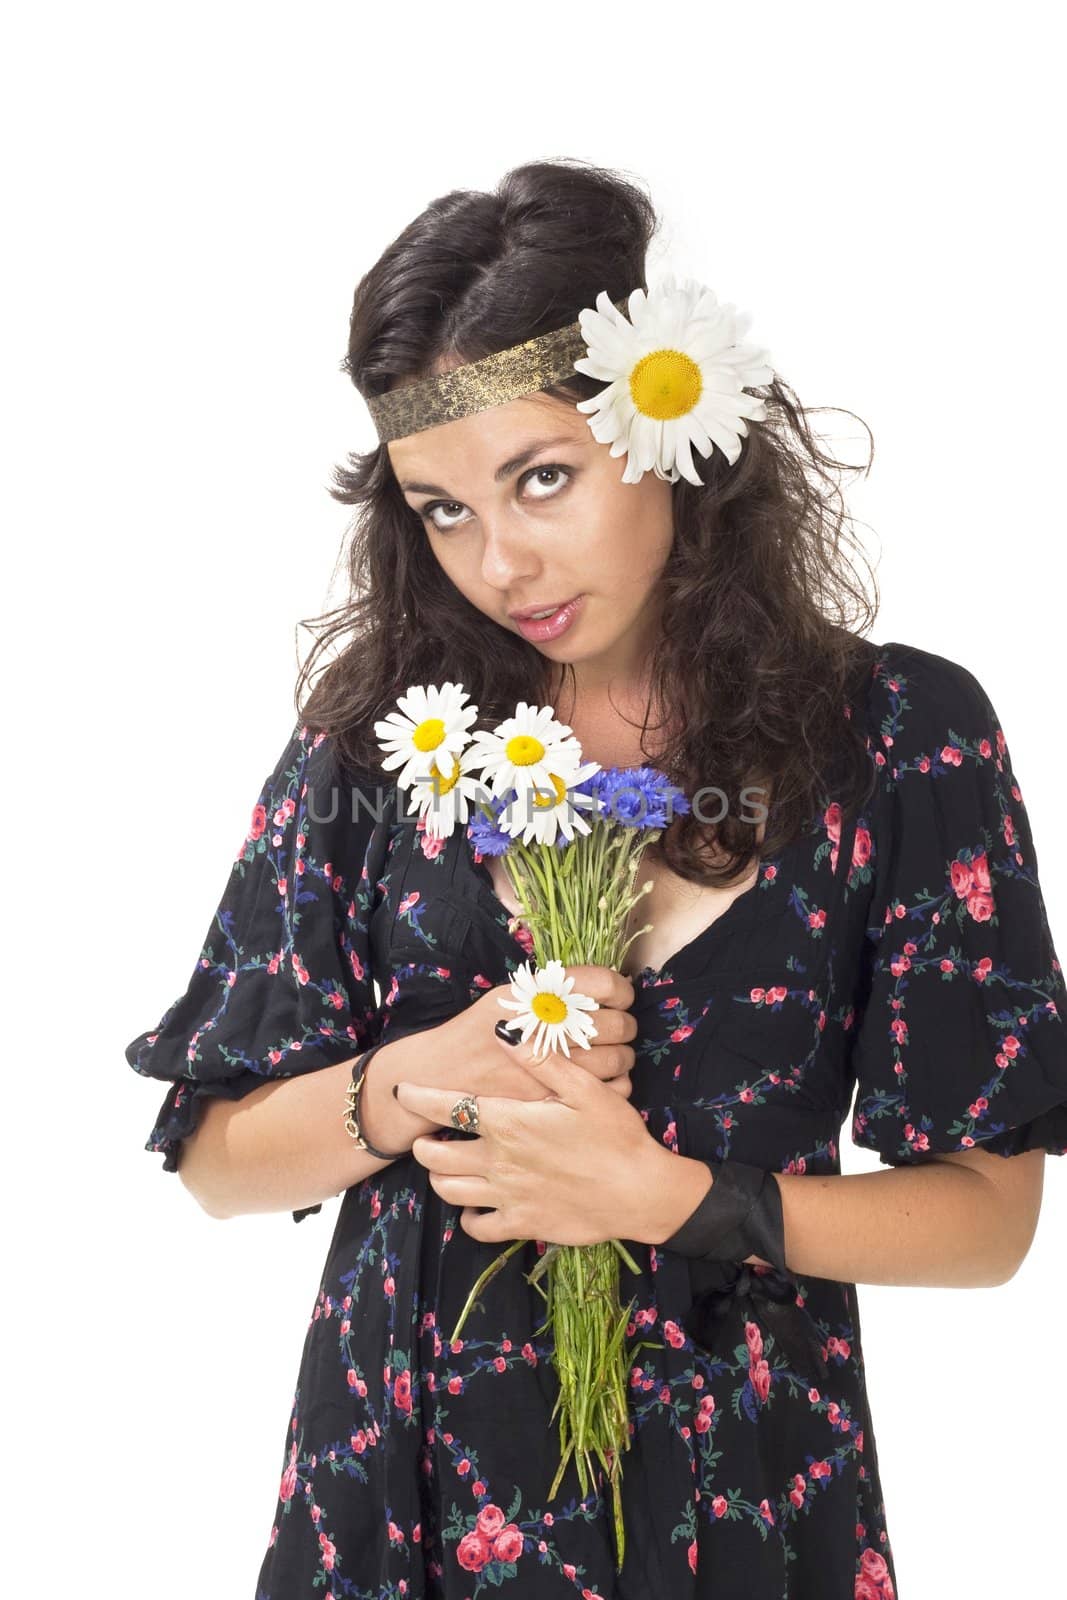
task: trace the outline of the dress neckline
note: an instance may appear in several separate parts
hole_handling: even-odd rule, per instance
[[[760,879],[758,875],[756,881],[738,896],[721,912],[701,929],[660,967],[644,966],[631,980],[637,988],[655,987],[659,984],[672,982],[675,967],[690,960],[701,952],[705,941],[709,940],[713,931],[735,914],[735,921],[748,907],[742,904],[748,901],[760,887]]]

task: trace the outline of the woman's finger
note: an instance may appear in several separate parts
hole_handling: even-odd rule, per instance
[[[435,1192],[447,1203],[460,1206],[492,1206],[494,1193],[492,1184],[486,1177],[458,1176],[430,1172],[428,1180]]]
[[[467,1207],[460,1214],[460,1225],[463,1231],[475,1240],[489,1244],[509,1242],[524,1235],[519,1232],[516,1225],[508,1219],[507,1214],[494,1209],[480,1214],[476,1209]]]
[[[567,974],[574,977],[576,990],[589,995],[604,1007],[627,1011],[634,1003],[636,995],[632,981],[616,969],[594,964],[573,964],[566,967]]]
[[[475,1097],[479,1118],[478,1133],[499,1144],[510,1145],[522,1137],[532,1118],[544,1118],[546,1101],[523,1101],[512,1098],[478,1093]],[[464,1096],[464,1090],[401,1080],[394,1087],[394,1094],[401,1105],[441,1127],[454,1126],[452,1119],[453,1108]],[[464,1144],[453,1141],[434,1141],[435,1162],[441,1151],[462,1149]],[[429,1135],[420,1135],[415,1144],[429,1139]],[[556,1068],[556,1077],[561,1076],[561,1068]],[[565,1080],[573,1084],[576,1080],[572,1078]]]
[[[593,1053],[590,1057],[578,1062],[603,1083],[607,1083],[621,1076],[630,1074],[635,1064],[635,1054],[632,1048],[626,1045],[615,1045]]]
[[[457,1140],[442,1140],[432,1135],[422,1134],[414,1139],[410,1152],[418,1162],[430,1172],[442,1176],[462,1176],[475,1177],[484,1182],[489,1170],[489,1156],[484,1138]]]

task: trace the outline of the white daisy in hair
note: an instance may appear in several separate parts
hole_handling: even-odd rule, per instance
[[[528,961],[517,968],[510,981],[513,1000],[499,999],[500,1006],[517,1012],[517,1016],[506,1024],[508,1029],[522,1029],[520,1042],[525,1043],[533,1035],[535,1057],[540,1058],[560,1049],[570,1059],[569,1040],[588,1050],[590,1038],[597,1036],[596,1027],[588,1013],[599,1009],[599,1003],[587,995],[573,992],[575,981],[560,961],[552,959],[534,973]]]
[[[598,442],[611,445],[611,456],[628,455],[623,482],[638,482],[649,468],[660,478],[675,483],[681,475],[698,487],[703,483],[692,461],[692,447],[707,458],[717,445],[732,466],[740,456],[748,420],[766,420],[766,403],[742,391],[774,380],[766,350],[739,341],[752,320],[749,313],[738,316],[733,306],[719,303],[714,291],[688,278],[677,286],[673,274],[665,274],[662,283],[646,292],[636,287],[628,297],[629,322],[603,289],[596,297],[596,309],[582,309],[578,320],[589,354],[574,361],[575,370],[609,385],[592,399],[577,403]]]
[[[582,761],[581,746],[569,727],[557,721],[552,706],[539,707],[519,700],[514,714],[489,731],[482,731],[474,735],[473,752],[482,764],[485,781],[494,795],[503,797],[514,787],[520,801],[526,791],[535,787],[548,796],[556,790],[553,774],[572,784]]]
[[[587,834],[591,832],[590,824],[579,814],[583,809],[598,814],[603,807],[597,796],[571,788],[601,769],[597,762],[587,762],[566,778],[550,772],[551,793],[532,788],[506,805],[497,822],[501,830],[527,844],[533,842],[555,845],[561,834],[569,843],[573,841],[575,833]]]

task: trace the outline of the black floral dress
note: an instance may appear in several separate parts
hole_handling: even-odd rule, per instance
[[[628,1241],[640,1273],[621,1268],[622,1303],[632,1300],[631,1444],[622,1461],[627,1558],[616,1575],[609,1486],[600,1478],[583,1498],[573,1460],[553,1501],[546,1498],[559,1458],[552,1413],[557,1389],[541,1295],[523,1280],[546,1244],[530,1240],[494,1281],[455,1345],[446,1342],[474,1280],[503,1246],[473,1240],[409,1155],[345,1191],[312,1312],[279,1461],[279,1487],[255,1589],[256,1600],[300,1600],[314,1593],[347,1600],[473,1600],[499,1588],[513,1600],[878,1600],[896,1591],[862,1352],[859,1298],[853,1283],[704,1263]],[[877,780],[869,803],[847,821],[835,802],[662,970],[638,975],[632,1099],[653,1137],[680,1155],[733,1158],[787,1173],[839,1173],[839,1133],[855,1096],[850,1135],[891,1166],[980,1145],[1005,1157],[1033,1148],[1067,1151],[1067,994],[1049,929],[1027,815],[998,718],[982,686],[963,666],[912,646],[879,645],[865,697],[847,712],[862,719]],[[154,1029],[127,1046],[130,1066],[171,1084],[147,1145],[171,1172],[205,1095],[241,1096],[263,1082],[349,1059],[360,1047],[438,1025],[507,977],[529,955],[464,831],[433,843],[379,773],[361,779],[367,803],[336,782],[331,741],[298,727],[266,783],[187,988]]]

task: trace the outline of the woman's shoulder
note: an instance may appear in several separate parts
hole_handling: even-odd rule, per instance
[[[384,794],[392,791],[396,783],[391,775],[365,757],[352,756],[350,741],[335,731],[316,730],[305,726],[300,733],[308,755],[307,771],[309,780],[320,786],[333,785],[345,785],[364,794],[369,802],[379,790]]]
[[[261,827],[281,832],[292,822],[299,847],[326,860],[348,859],[353,851],[362,856],[380,825],[384,839],[396,805],[396,785],[392,776],[364,760],[352,760],[348,740],[303,718],[295,723],[261,795]]]
[[[887,641],[876,646],[870,670],[865,708],[868,743],[876,760],[896,775],[903,761],[919,758],[924,754],[931,758],[957,743],[994,738],[998,731],[996,714],[983,683],[971,668],[961,661],[906,641]]]
[[[892,687],[890,680],[903,679],[915,698],[936,708],[960,705],[976,698],[985,698],[985,689],[976,674],[963,662],[912,643],[900,641],[887,641],[877,647],[877,677],[888,686]]]
[[[392,795],[396,787],[395,778],[367,753],[368,745],[366,739],[354,739],[351,734],[325,728],[304,716],[295,722],[284,749],[276,762],[271,784],[272,789],[292,789],[293,785],[326,796],[328,791],[344,789],[346,800],[356,791],[364,797],[363,804],[368,805]]]

